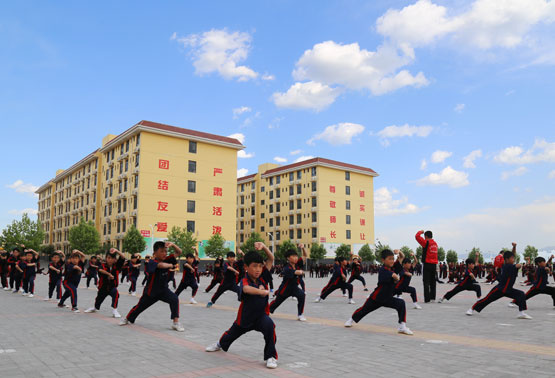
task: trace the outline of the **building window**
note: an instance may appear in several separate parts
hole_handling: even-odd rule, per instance
[[[312,207],[316,207],[317,206],[317,202],[316,197],[312,197],[311,202]]]
[[[134,204],[133,209],[136,210],[137,208],[137,196],[134,196],[133,199]]]
[[[290,200],[292,201],[289,201],[289,210],[294,210],[294,201]]]
[[[317,228],[313,227],[312,230],[312,238],[316,238],[317,236]]]
[[[196,173],[196,161],[191,161],[191,159],[188,163],[188,172],[192,173]]]
[[[302,237],[302,229],[297,229],[297,239],[301,239]]]
[[[345,174],[345,180],[350,181],[350,172],[346,171]]]
[[[297,194],[301,194],[302,190],[302,185],[298,184],[297,187]]]
[[[289,224],[292,225],[294,224],[294,217],[293,215],[289,215]]]
[[[276,231],[276,240],[279,241],[280,239],[281,234],[280,231]]]
[[[298,171],[297,172],[297,179],[301,179],[302,175],[302,171],[300,170]]]
[[[272,227],[273,227],[273,218],[269,218],[269,226]]]
[[[345,186],[345,191],[346,195],[350,195],[350,186]]]
[[[130,151],[129,150],[130,141],[128,139],[126,142],[126,152]]]
[[[263,186],[260,188],[261,192],[265,192],[265,187]]]
[[[303,200],[299,199],[297,201],[297,209],[301,209],[302,205],[302,201]]]
[[[269,207],[269,213],[273,213],[273,204],[270,204]]]
[[[311,220],[313,222],[317,222],[317,213],[315,212],[310,213],[312,214],[311,217],[312,217]]]
[[[195,201],[191,200],[188,200],[187,203],[187,212],[190,213],[195,213]]]
[[[265,217],[265,213],[261,213],[261,219],[264,219]]]
[[[108,225],[104,224],[103,231],[103,235],[106,235],[107,231],[107,226]]]
[[[195,231],[195,221],[187,221],[187,232],[191,232],[194,233]]]
[[[317,189],[316,181],[312,181],[311,184],[311,188],[312,192],[315,192]]]
[[[294,172],[290,172],[289,175],[289,180],[290,182],[294,181]]]
[[[269,198],[270,200],[274,198],[274,192],[273,191],[269,191]]]
[[[281,190],[277,189],[275,191],[275,196],[276,198],[280,198],[280,191]]]
[[[122,222],[122,232],[126,232],[126,219],[123,219]]]
[[[351,217],[350,215],[346,215],[346,224],[349,225],[351,224]]]
[[[193,141],[189,141],[189,153],[196,153],[197,151],[197,143]]]
[[[192,181],[190,179],[188,182],[188,192],[191,193],[196,193],[196,181]]]
[[[277,202],[276,205],[276,212],[280,212],[280,208],[281,208],[280,202]]]
[[[351,239],[351,230],[346,230],[346,239]]]
[[[276,176],[276,184],[278,184],[279,186],[281,179],[280,181],[281,176],[277,175],[279,176]]]
[[[294,188],[291,184],[291,186],[289,186],[289,194],[290,196],[294,195]]]
[[[350,210],[351,209],[351,205],[350,200],[346,200],[346,210]]]
[[[290,239],[294,239],[294,230],[292,229],[290,230],[289,231],[289,237]]]
[[[316,176],[316,167],[312,167],[311,169],[311,173],[312,177]]]
[[[270,186],[274,184],[274,179],[275,178],[271,177],[269,179],[269,184]]]
[[[301,224],[302,220],[302,214],[297,214],[297,222],[295,223],[300,224]]]
[[[279,216],[275,218],[275,224],[278,228],[280,225],[280,219],[281,219]]]

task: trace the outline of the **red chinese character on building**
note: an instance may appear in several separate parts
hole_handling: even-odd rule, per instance
[[[360,224],[361,226],[365,226],[365,219],[361,218],[363,219],[360,219]]]
[[[214,187],[213,190],[213,195],[216,196],[222,196],[223,194],[223,189],[219,187]]]
[[[336,223],[336,216],[330,216],[330,223]]]
[[[222,207],[215,207],[214,205],[213,210],[213,215],[217,216],[221,216],[222,214]]]
[[[158,183],[158,189],[161,190],[168,190],[168,183],[169,185],[168,181],[159,180]]]
[[[159,222],[156,224],[157,228],[157,232],[167,232],[167,223],[165,222]]]
[[[365,212],[365,205],[360,205],[360,210],[361,212]]]
[[[336,237],[336,233],[335,231],[331,231],[330,234],[330,238],[335,239]]]
[[[159,159],[159,168],[162,169],[169,169],[169,160]]]
[[[335,193],[335,186],[330,186],[329,188],[331,193]]]
[[[213,230],[212,232],[213,236],[215,234],[221,234],[222,229],[221,226],[213,226]]]
[[[224,171],[220,168],[214,168],[213,175],[214,176],[216,176],[216,174],[222,174],[223,172]]]
[[[364,198],[365,196],[365,191],[361,190],[359,191],[360,197]]]
[[[334,201],[330,201],[330,208],[336,208],[336,202]]]
[[[168,211],[167,206],[168,208],[168,204],[169,203],[165,202],[158,201],[158,209],[156,210],[161,211]]]
[[[365,240],[365,234],[364,233],[360,233],[360,238],[361,240]]]

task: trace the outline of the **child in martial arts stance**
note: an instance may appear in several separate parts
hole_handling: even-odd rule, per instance
[[[285,252],[285,256],[287,263],[283,268],[282,272],[283,280],[276,293],[276,298],[270,303],[270,313],[272,313],[289,297],[294,297],[297,299],[298,315],[298,321],[306,321],[304,314],[305,292],[299,287],[300,279],[304,273],[302,269],[297,268],[298,264],[297,264],[299,257],[296,249],[290,249]]]
[[[368,291],[364,277],[362,275],[362,270],[361,261],[360,257],[355,255],[356,256],[352,256],[351,275],[348,281],[349,285],[350,283],[351,285],[354,280],[358,280],[363,284],[364,290],[364,291]]]
[[[192,289],[192,295],[190,301],[191,304],[197,304],[197,301],[195,300],[195,296],[198,290],[198,286],[196,274],[198,265],[200,260],[196,247],[193,248],[195,254],[188,253],[186,256],[186,261],[183,265],[183,270],[182,279],[175,293],[178,297],[182,291],[189,287]]]
[[[140,271],[140,267],[141,263],[139,254],[134,254],[128,262],[128,279],[130,283],[129,292],[132,296],[136,296],[136,291],[137,281],[139,277]]]
[[[241,302],[238,312],[237,318],[230,329],[224,333],[218,342],[211,345],[206,348],[206,352],[215,352],[221,350],[227,351],[233,342],[246,333],[253,330],[260,332],[264,335],[265,344],[264,353],[264,358],[267,368],[277,368],[277,352],[275,348],[276,339],[275,330],[275,326],[269,315],[268,297],[269,295],[268,284],[260,277],[264,268],[264,262],[262,257],[258,252],[250,251],[244,255],[244,265],[246,269],[246,276],[240,280],[239,291],[238,295]]]
[[[472,291],[476,291],[477,298],[481,298],[481,287],[477,282],[473,273],[475,265],[478,262],[479,254],[477,251],[475,260],[469,259],[466,260],[466,268],[464,276],[460,282],[450,291],[445,294],[438,302],[439,303],[450,300],[454,296],[460,292],[465,290]]]
[[[221,282],[223,277],[222,272],[223,258],[219,257],[214,262],[213,272],[212,273],[213,277],[209,285],[205,290],[205,294],[206,293],[210,292],[211,289]]]
[[[553,254],[547,262],[547,264],[543,257],[537,257],[534,261],[537,266],[535,275],[535,279],[531,287],[526,294],[526,300],[527,300],[539,294],[546,294],[551,296],[553,301],[553,305],[555,308],[555,288],[551,286],[547,286],[548,276],[550,272],[550,268],[549,267],[554,257]],[[509,304],[510,308],[515,306],[516,301],[514,301]]]
[[[531,319],[533,318],[524,312],[527,308],[526,303],[526,297],[524,292],[513,288],[518,272],[522,265],[520,264],[515,265],[516,243],[512,243],[513,247],[512,251],[506,251],[503,255],[505,262],[501,270],[501,273],[498,279],[498,284],[489,292],[487,296],[475,303],[466,313],[468,316],[472,316],[474,311],[480,312],[489,304],[502,297],[508,297],[516,300],[519,308],[519,312],[518,319]]]
[[[323,300],[334,291],[338,289],[344,289],[348,291],[349,295],[349,304],[356,304],[352,298],[353,290],[353,285],[346,282],[346,270],[347,260],[342,256],[336,258],[336,262],[334,265],[334,271],[330,280],[328,284],[323,288],[319,297],[315,299],[314,303],[318,303]]]
[[[410,285],[410,283],[412,276],[410,269],[415,267],[417,260],[415,257],[414,265],[410,258],[403,258],[401,263],[399,263],[399,259],[394,263],[400,265],[400,269],[393,269],[400,277],[399,281],[395,285],[395,295],[400,295],[403,293],[409,293],[413,302],[413,309],[423,309],[417,302],[417,296],[416,289]],[[396,252],[400,253],[400,251],[395,251]],[[414,257],[414,254],[411,255]]]
[[[47,301],[51,300],[55,289],[56,291],[56,299],[60,300],[62,293],[61,294],[62,289],[61,285],[63,273],[63,269],[65,262],[65,254],[61,251],[56,251],[52,256],[48,269],[49,280],[48,297],[43,300]]]
[[[386,249],[381,252],[381,257],[383,264],[380,268],[378,274],[378,285],[371,295],[369,296],[364,305],[355,311],[350,319],[345,323],[345,327],[352,327],[354,322],[358,323],[361,319],[369,313],[382,307],[386,307],[396,309],[398,313],[398,319],[399,323],[398,332],[408,335],[414,334],[406,325],[406,309],[404,300],[393,297],[395,289],[395,282],[399,281],[400,277],[392,271],[395,260],[394,253],[390,250]]]
[[[94,285],[97,286],[98,282],[98,272],[99,264],[97,256],[92,256],[89,261],[89,264],[85,276],[86,274],[86,287],[89,288],[91,279],[92,280],[94,280]]]
[[[38,253],[31,249],[25,250],[24,260],[25,258],[25,270],[23,273],[23,277],[22,279],[24,292],[23,295],[31,298],[34,297],[34,292],[36,273],[36,262],[38,257]]]
[[[235,259],[235,252],[227,252],[227,261],[223,265],[223,269],[222,267],[224,277],[218,288],[216,292],[208,303],[206,307],[210,308],[216,301],[225,291],[230,290],[236,293],[238,292],[237,278],[238,278],[240,274],[238,265]]]
[[[154,250],[153,257],[145,267],[148,273],[148,281],[141,298],[136,306],[132,308],[126,317],[121,320],[120,325],[126,325],[130,323],[134,323],[139,314],[158,301],[162,301],[169,304],[173,321],[172,329],[182,333],[185,329],[179,322],[179,301],[177,296],[168,288],[168,273],[170,269],[175,269],[176,265],[173,262],[175,258],[173,255],[169,256],[172,263],[168,263],[167,249],[172,246],[178,255],[181,255],[181,250],[178,246],[171,242],[156,241],[153,247]]]
[[[115,318],[121,318],[121,316],[117,310],[119,299],[119,293],[117,289],[119,280],[119,275],[126,260],[124,254],[115,248],[111,248],[107,254],[106,252],[105,262],[99,265],[98,272],[100,279],[98,285],[98,292],[95,301],[94,307],[85,310],[85,313],[92,313],[100,310],[101,305],[107,296],[111,296],[112,300],[112,316]]]
[[[81,274],[84,267],[85,255],[81,251],[73,250],[67,263],[65,269],[65,275],[63,283],[65,290],[57,306],[63,309],[65,300],[69,297],[71,297],[71,302],[72,312],[76,313],[80,312],[77,306],[77,291],[81,278]]]

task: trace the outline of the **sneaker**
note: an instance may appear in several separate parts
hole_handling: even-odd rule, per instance
[[[22,296],[26,296],[29,294],[24,292],[23,291]]]
[[[52,299],[50,298],[44,298],[43,301],[49,301]]]
[[[59,308],[63,308],[66,307],[62,304],[58,304],[57,307]]]
[[[117,310],[118,309],[113,309],[112,312],[112,316],[115,318],[121,318],[121,316]]]
[[[172,329],[179,332],[184,332],[185,330],[183,326],[182,327],[181,323],[177,322],[176,324],[175,321],[172,325]]]
[[[419,304],[415,302],[414,304],[413,302],[413,309],[421,310],[422,308]]]
[[[208,308],[212,307],[213,303],[210,301],[209,301],[206,306]]]
[[[6,291],[10,290],[9,287],[5,287],[2,289]]]
[[[131,292],[131,296],[136,296],[136,292]]]
[[[191,304],[197,304],[198,302],[193,298],[191,298],[189,302]]]
[[[298,301],[296,297],[291,297],[293,301],[297,302]]]
[[[66,305],[63,306],[66,308],[71,308],[71,306],[66,304]]]
[[[215,343],[205,348],[206,353],[207,352],[215,352],[221,350],[221,347],[219,343]]]
[[[405,323],[401,323],[398,329],[398,333],[400,333],[408,335],[413,335],[413,332],[407,327]]]
[[[298,316],[298,320],[302,322],[306,322],[307,320],[305,316],[303,315],[305,314],[302,314]]]
[[[71,312],[72,311],[74,313],[80,313],[80,310],[77,308],[72,308]]]
[[[351,318],[345,322],[344,325],[346,327],[352,327],[353,325],[354,320]]]
[[[343,293],[343,297],[347,297],[349,295],[347,293]]]
[[[519,314],[517,318],[520,319],[528,319],[526,320],[534,319],[529,315],[527,314],[522,312],[522,313]]]
[[[321,298],[319,297],[317,297],[314,301],[314,303],[320,303],[321,302]]]
[[[274,369],[277,368],[277,362],[275,358],[272,357],[268,359],[266,363],[266,367],[270,369]]]
[[[96,312],[96,308],[95,307],[91,307],[91,308],[85,310],[84,313],[92,313]]]
[[[468,311],[467,309],[466,315],[471,316],[473,316],[473,310],[471,307]]]
[[[351,297],[348,302],[348,304],[355,304],[355,302]]]
[[[511,302],[509,302],[507,306],[511,308],[513,308],[517,307],[516,304],[515,304]]]
[[[430,302],[431,303],[435,303],[435,299],[431,299]]]
[[[363,291],[367,291],[365,292],[370,291],[366,288],[365,287]]]
[[[25,289],[21,288],[18,290],[22,293],[25,291],[23,290]]]
[[[126,318],[122,318],[120,321],[119,325],[122,326],[128,325],[130,323],[128,319]]]
[[[440,298],[438,301],[439,305],[440,304],[444,301],[444,298]]]
[[[29,293],[27,297],[29,298],[33,298],[34,296],[35,295],[31,293],[30,295]]]

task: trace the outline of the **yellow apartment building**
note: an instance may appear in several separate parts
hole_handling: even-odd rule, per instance
[[[366,243],[374,244],[374,220],[373,179],[379,175],[369,168],[317,157],[312,159],[284,166],[269,163],[260,165],[257,173],[237,179],[237,244],[242,244],[252,232],[259,232],[268,245],[274,248],[284,240],[290,239],[293,243],[303,243],[310,248],[311,244],[316,242],[322,244],[328,252],[328,256],[334,256],[335,249],[342,243],[349,244],[355,253]]]
[[[147,242],[146,252],[150,252],[153,243],[158,240],[165,240],[172,226],[182,227],[194,233],[199,243],[199,253],[204,256],[204,244],[213,234],[218,233],[226,240],[229,248],[234,249],[236,234],[236,191],[237,151],[245,147],[235,139],[148,121],[141,121],[119,135],[108,135],[104,137],[100,148],[66,170],[58,170],[55,177],[36,191],[39,196],[39,218],[46,232],[44,243],[54,244],[57,249],[69,251],[69,229],[78,223],[81,217],[93,221],[101,236],[101,243],[108,243],[121,249],[124,236],[131,223],[137,227]]]

